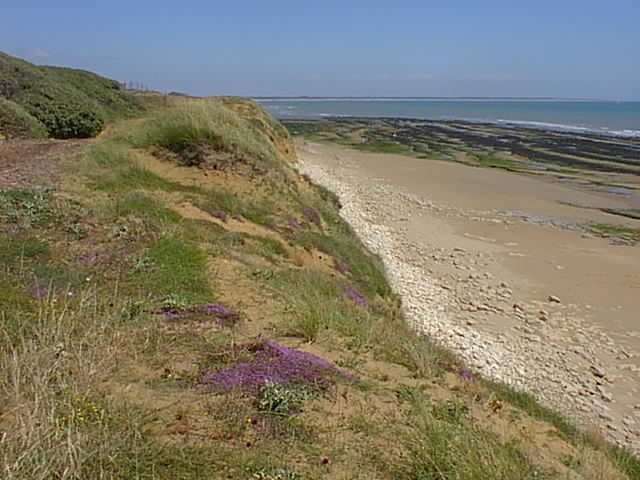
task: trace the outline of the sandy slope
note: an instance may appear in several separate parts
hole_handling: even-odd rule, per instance
[[[300,141],[298,145],[303,170],[315,180],[338,193],[344,205],[343,214],[368,245],[383,257],[391,280],[403,298],[408,320],[418,329],[440,339],[485,374],[528,390],[543,401],[582,423],[595,425],[612,439],[640,451],[640,248],[611,244],[608,240],[585,235],[577,226],[586,222],[605,223],[635,222],[597,211],[568,206],[563,203],[614,208],[630,208],[629,200],[572,188],[498,170],[480,169],[447,162],[414,159],[402,156],[364,153],[336,146]]]

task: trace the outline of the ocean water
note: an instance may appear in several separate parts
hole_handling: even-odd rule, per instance
[[[272,114],[278,118],[315,118],[332,116],[355,117],[391,117],[436,120],[464,120],[468,121],[501,124],[514,127],[526,127],[582,133],[595,133],[615,136],[640,137],[640,102],[527,100],[475,99],[318,99],[307,98],[297,99],[255,99],[260,103]]]

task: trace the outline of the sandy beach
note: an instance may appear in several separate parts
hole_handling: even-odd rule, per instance
[[[638,314],[640,287],[640,248],[587,234],[580,226],[589,223],[624,223],[638,228],[640,221],[620,218],[600,211],[570,206],[575,205],[617,209],[638,208],[634,200],[606,193],[586,191],[526,175],[435,160],[416,159],[406,156],[360,152],[340,146],[299,141],[297,146],[303,172],[338,195],[343,205],[342,213],[365,243],[383,259],[390,280],[402,298],[406,316],[415,329],[439,340],[484,375],[522,389],[586,427],[599,429],[608,439],[640,452],[640,320]]]

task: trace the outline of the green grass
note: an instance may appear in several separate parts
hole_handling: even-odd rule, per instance
[[[50,191],[43,189],[26,189],[18,189],[0,190],[0,221],[8,223],[16,224],[24,229],[28,229],[37,226],[43,225],[54,219],[56,213],[51,203]]]
[[[528,393],[517,391],[503,384],[484,379],[482,383],[501,400],[522,410],[536,419],[553,425],[564,439],[576,445],[583,443],[590,444],[595,448],[600,448],[569,420],[559,413],[540,404]],[[613,464],[628,475],[630,479],[640,478],[640,458],[625,449],[611,446],[605,446],[604,451]]]
[[[150,264],[150,268],[134,273],[133,278],[139,287],[143,288],[146,293],[156,298],[162,298],[170,296],[182,299],[188,303],[211,301],[212,291],[207,279],[206,272],[207,255],[197,246],[186,240],[177,236],[158,239],[156,243],[147,250],[146,255]]]
[[[187,186],[167,180],[159,176],[139,165],[132,165],[120,171],[115,172],[111,175],[107,174],[96,175],[90,185],[93,189],[112,192],[135,190],[135,189],[156,190],[184,192],[197,192],[201,190],[197,187],[193,186]]]
[[[12,266],[19,265],[28,260],[40,260],[46,258],[50,253],[49,245],[46,240],[32,235],[13,235],[5,236],[0,234],[0,264],[7,267]]]
[[[576,426],[569,421],[562,415],[555,411],[543,406],[533,398],[533,396],[527,393],[515,390],[503,384],[483,379],[483,385],[493,392],[497,398],[523,410],[534,418],[548,423],[552,425],[568,440],[576,439],[580,433]]]
[[[640,242],[640,228],[636,228],[619,225],[605,224],[591,224],[591,230],[596,234],[622,238],[630,240],[634,242]]]
[[[379,153],[404,154],[410,153],[413,151],[411,147],[394,141],[379,140],[375,140],[371,142],[357,143],[351,143],[351,146],[359,150],[370,152]]]
[[[198,198],[194,198],[194,202],[202,209],[209,212],[223,212],[228,215],[233,216],[239,216],[260,225],[273,225],[274,219],[272,205],[269,203],[256,204],[252,199],[246,197],[242,197],[236,193],[220,188],[206,190],[204,194]]]
[[[287,271],[276,274],[270,281],[271,285],[286,298],[290,315],[284,327],[284,333],[303,338],[308,341],[317,340],[325,332],[329,330],[356,340],[358,344],[366,344],[371,334],[371,318],[365,309],[354,306],[345,296],[343,288],[331,275],[305,268],[304,269]]]
[[[183,219],[179,214],[174,211],[163,206],[157,201],[150,197],[140,193],[134,192],[125,194],[117,198],[110,208],[113,215],[120,217],[134,216],[144,220],[149,226],[156,226],[160,228],[164,225],[181,223]]]
[[[391,290],[384,276],[383,268],[378,259],[372,256],[365,251],[355,235],[340,228],[327,234],[308,231],[302,232],[295,237],[294,242],[299,245],[306,248],[314,248],[331,255],[338,261],[348,265],[351,277],[359,289],[369,297],[374,297],[378,295],[382,297],[387,297],[391,295]]]
[[[14,279],[10,282],[9,279],[0,280],[0,316],[14,316],[16,311],[32,311],[34,304],[34,298],[26,293]]]
[[[409,415],[411,426],[404,440],[409,452],[406,466],[400,467],[397,478],[416,480],[448,479],[465,480],[528,480],[534,478],[545,478],[527,460],[514,444],[501,443],[495,435],[480,428],[464,417],[464,410],[453,410],[449,407],[445,410],[431,408],[429,400],[418,394],[412,400],[412,409]]]
[[[4,98],[0,96],[0,139],[5,138],[11,139],[14,138],[45,138],[47,135],[46,127],[39,121],[31,115],[20,105]]]
[[[202,190],[195,186],[183,185],[164,178],[152,172],[139,163],[127,145],[110,142],[102,142],[88,148],[80,165],[76,162],[67,166],[69,170],[77,171],[79,169],[91,181],[87,184],[94,190],[113,192],[121,192],[139,189],[152,190],[161,190],[171,192],[187,192],[198,193]]]
[[[477,153],[473,155],[476,157],[478,166],[486,168],[497,168],[506,170],[513,171],[517,170],[521,168],[517,163],[501,157],[494,154],[489,153],[479,154]]]

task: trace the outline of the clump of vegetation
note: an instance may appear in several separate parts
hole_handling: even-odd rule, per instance
[[[205,274],[206,260],[206,255],[198,246],[178,236],[169,236],[160,239],[148,249],[147,254],[150,262],[154,265],[153,269],[140,271],[133,274],[136,282],[139,286],[163,298],[172,295],[184,298],[187,303],[193,303],[206,300],[211,297],[212,293]]]
[[[428,403],[419,397],[414,399],[412,413],[416,422],[408,435],[410,439],[407,465],[399,478],[414,479],[418,478],[423,479],[453,478],[463,480],[487,479],[506,480],[526,480],[539,477],[542,473],[536,470],[515,446],[502,444],[495,435],[484,430],[464,419],[464,408],[451,403],[432,410],[427,407]]]
[[[263,339],[255,343],[237,347],[250,354],[251,360],[243,361],[209,374],[202,379],[203,383],[208,384],[222,391],[229,391],[235,389],[242,389],[251,392],[261,392],[264,401],[266,392],[267,397],[274,394],[276,390],[284,395],[293,395],[292,390],[278,389],[274,385],[304,385],[304,388],[321,392],[327,391],[332,384],[335,377],[344,376],[336,367],[329,362],[310,353],[287,347],[269,339]],[[264,390],[268,384],[273,386]],[[267,398],[265,406],[271,401]]]
[[[633,242],[640,242],[640,228],[635,228],[622,225],[604,224],[591,224],[591,230],[595,233],[602,236],[619,238]]]
[[[131,133],[128,139],[135,147],[161,147],[177,155],[183,165],[198,165],[204,163],[209,155],[217,152],[227,154],[227,158],[217,157],[221,167],[225,167],[225,162],[232,165],[236,162],[252,160],[252,165],[264,172],[270,168],[281,169],[282,165],[278,160],[280,156],[273,144],[262,131],[217,99],[193,101],[186,100],[177,106],[159,111],[146,120],[141,128]]]
[[[488,168],[497,168],[512,171],[518,170],[518,165],[517,163],[492,153],[479,153],[474,155],[477,161],[477,165],[481,167]]]
[[[9,190],[0,190],[0,221],[17,225],[18,227],[27,229],[37,225],[41,225],[51,220],[55,213],[50,204],[50,194],[48,190],[44,189],[13,189]]]

